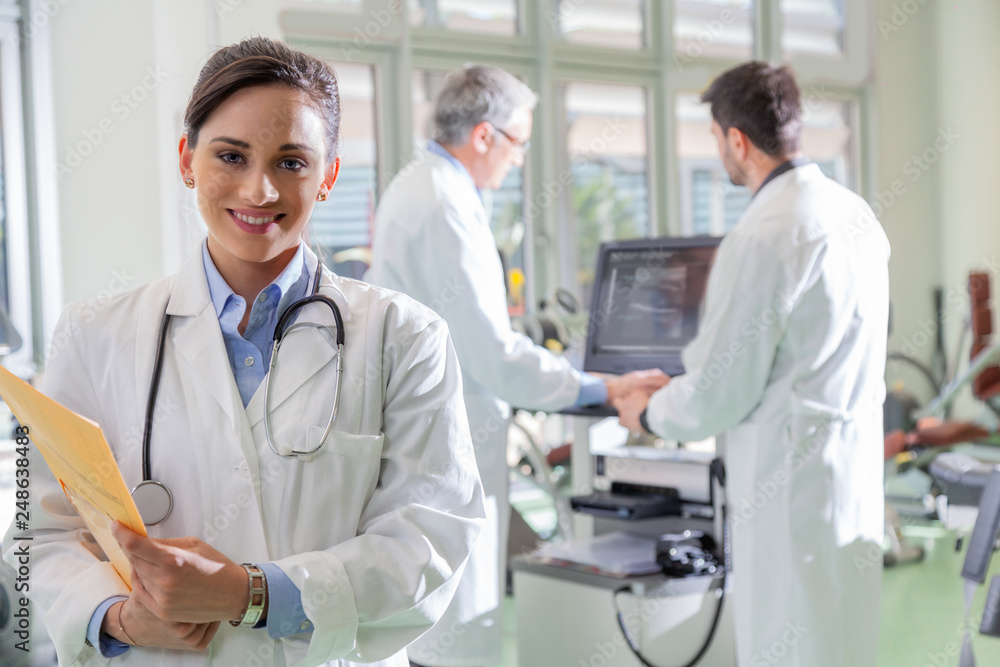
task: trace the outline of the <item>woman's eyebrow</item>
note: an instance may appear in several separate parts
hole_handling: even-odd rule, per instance
[[[296,150],[311,153],[315,152],[313,149],[306,145],[298,144],[284,144],[279,147],[279,151],[292,151]]]
[[[216,137],[209,143],[214,143],[218,142],[227,143],[235,146],[241,148],[248,149],[250,148],[250,144],[244,141],[228,137]]]
[[[251,148],[250,144],[244,141],[229,137],[216,137],[209,143],[216,143],[218,142],[230,144],[237,147],[245,149]],[[315,153],[314,149],[306,145],[290,143],[281,145],[278,150],[281,151],[292,151],[296,150],[308,153]]]

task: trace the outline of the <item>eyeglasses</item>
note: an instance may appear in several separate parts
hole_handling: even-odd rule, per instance
[[[512,144],[513,148],[517,149],[523,154],[529,150],[531,145],[531,141],[522,141],[515,138],[500,128],[494,127],[495,130],[502,135]]]

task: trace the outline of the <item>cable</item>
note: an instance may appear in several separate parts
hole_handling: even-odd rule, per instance
[[[710,630],[704,643],[692,660],[686,663],[683,667],[693,667],[698,664],[707,652],[717,630],[723,607],[725,596],[725,587],[729,565],[730,543],[725,502],[721,506],[723,526],[722,577],[720,587],[719,601],[715,613]],[[649,661],[642,653],[628,630],[624,620],[624,616],[618,605],[618,596],[623,593],[632,591],[631,586],[627,585],[615,590],[612,595],[612,604],[615,611],[618,624],[629,647],[633,653],[645,667],[659,667]],[[710,467],[710,478],[718,479],[720,486],[725,487],[725,473],[720,460],[716,459]]]
[[[916,368],[926,377],[935,393],[935,396],[941,393],[942,388],[941,384],[936,378],[930,368],[920,361],[903,353],[895,352],[891,352],[886,355],[887,360],[893,360],[906,362]]]

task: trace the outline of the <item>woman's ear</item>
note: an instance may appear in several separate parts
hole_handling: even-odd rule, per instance
[[[327,169],[321,188],[329,192],[333,187],[338,178],[341,164],[341,157],[337,156]]]
[[[191,165],[193,157],[193,151],[188,139],[187,132],[181,136],[178,147],[179,153],[179,166],[182,179],[186,180],[192,177]]]

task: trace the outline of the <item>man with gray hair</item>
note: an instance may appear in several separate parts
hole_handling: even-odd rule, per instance
[[[406,293],[439,313],[446,320],[462,367],[464,397],[478,464],[487,498],[487,523],[468,562],[457,594],[441,621],[407,649],[412,662],[435,667],[485,667],[500,661],[502,632],[501,594],[505,580],[508,519],[506,441],[510,402],[525,408],[554,411],[577,405],[598,404],[615,400],[635,390],[653,391],[667,380],[660,371],[645,371],[605,380],[576,371],[566,362],[512,329],[508,314],[503,269],[478,189],[499,187],[512,165],[522,165],[532,129],[532,111],[538,98],[526,85],[500,68],[474,64],[449,75],[434,108],[434,140],[400,171],[383,195],[376,214],[370,282]]]

